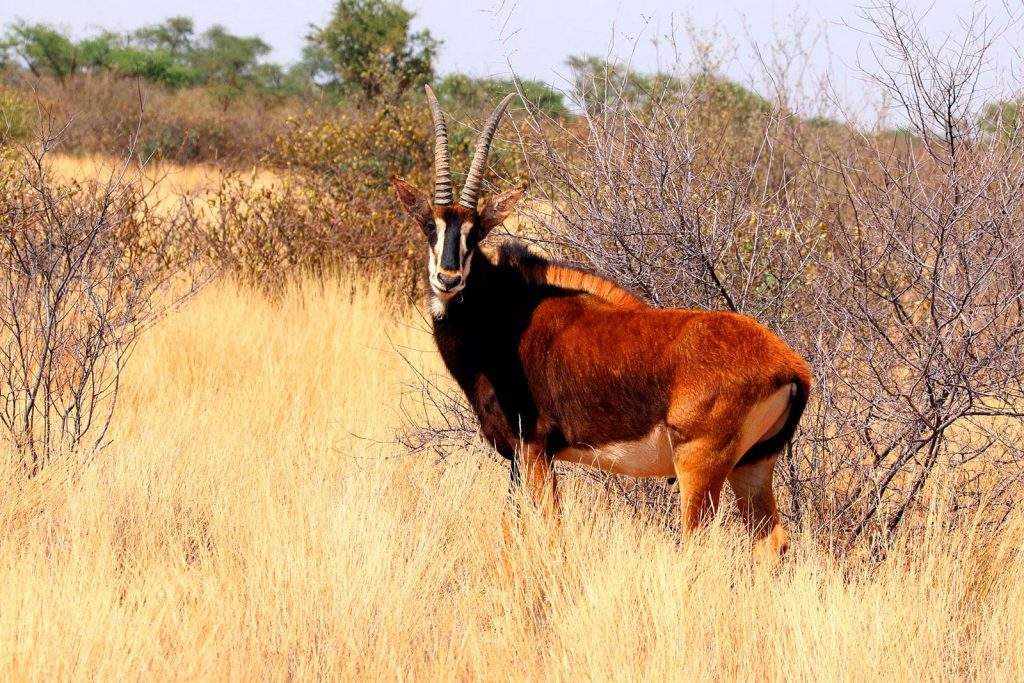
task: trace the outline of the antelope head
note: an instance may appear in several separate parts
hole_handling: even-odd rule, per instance
[[[495,109],[481,132],[467,176],[457,203],[453,203],[453,194],[446,122],[432,90],[428,84],[426,93],[434,124],[434,189],[432,200],[402,178],[393,177],[392,182],[405,211],[419,224],[427,240],[428,252],[428,282],[433,294],[432,307],[436,317],[442,317],[449,302],[456,298],[466,286],[473,253],[482,239],[496,226],[501,224],[510,214],[525,190],[524,184],[490,198],[480,207],[480,191],[491,143],[501,118],[514,95],[508,94]]]

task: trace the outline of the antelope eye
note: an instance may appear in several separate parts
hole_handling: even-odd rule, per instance
[[[436,236],[436,224],[432,221],[426,224],[425,229],[428,237],[432,242]]]

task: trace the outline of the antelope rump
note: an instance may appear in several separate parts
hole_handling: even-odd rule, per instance
[[[453,198],[445,117],[428,85],[426,92],[435,126],[435,183],[432,201],[401,178],[392,178],[400,201],[422,229],[428,243],[428,269],[434,337],[445,364],[473,406],[484,436],[510,464],[513,483],[524,482],[533,498],[550,510],[558,507],[553,460],[587,464],[609,472],[642,477],[676,477],[679,484],[682,528],[690,533],[714,514],[724,482],[729,482],[760,551],[777,556],[789,546],[772,491],[773,470],[780,452],[792,437],[808,399],[811,374],[805,361],[769,330],[751,318],[731,312],[653,308],[614,283],[572,267],[548,261],[516,243],[507,243],[488,256],[479,247],[481,241],[510,215],[525,187],[512,188],[477,206],[491,141],[512,95],[502,101],[484,126],[458,203]]]

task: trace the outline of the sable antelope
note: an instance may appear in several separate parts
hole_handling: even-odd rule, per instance
[[[677,477],[683,528],[690,532],[713,514],[726,479],[734,489],[743,516],[763,550],[782,554],[789,543],[778,516],[772,489],[773,469],[780,451],[792,437],[809,396],[810,376],[807,364],[773,333],[749,317],[729,312],[652,308],[609,280],[532,255],[523,245],[505,245],[489,258],[478,248],[482,239],[509,216],[524,190],[523,185],[497,195],[478,208],[478,199],[492,138],[512,95],[501,101],[482,131],[459,201],[454,204],[445,119],[429,86],[426,91],[435,129],[435,177],[432,201],[401,178],[391,179],[404,208],[419,223],[429,243],[428,269],[434,337],[445,364],[473,406],[485,437],[510,463],[513,483],[524,479],[533,498],[557,505],[553,459],[587,464],[610,472],[643,477]]]

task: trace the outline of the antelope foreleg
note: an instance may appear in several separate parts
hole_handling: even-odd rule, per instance
[[[554,517],[558,511],[558,500],[555,474],[551,457],[547,454],[541,445],[530,443],[524,443],[518,454],[519,461],[518,465],[519,473],[531,499],[546,515]]]
[[[718,506],[721,491],[732,463],[723,455],[722,450],[709,441],[701,439],[675,445],[673,455],[673,462],[679,484],[680,500],[681,528],[685,534],[690,534],[713,518]]]

